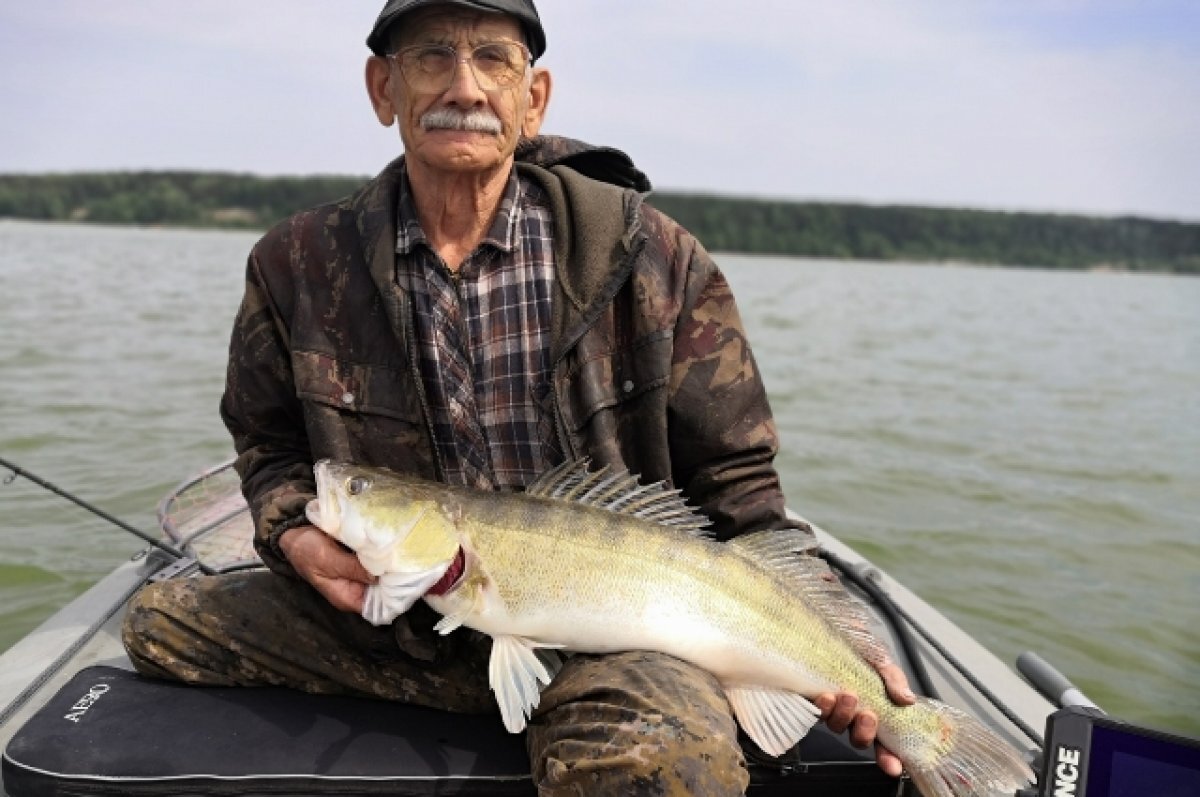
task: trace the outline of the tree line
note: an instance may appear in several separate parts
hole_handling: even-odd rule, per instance
[[[1004,265],[1071,269],[1104,268],[1200,274],[1200,224],[1131,217],[1108,217],[907,206],[885,206],[758,199],[655,191],[648,200],[692,232],[709,250],[771,255],[926,262],[955,261]],[[270,177],[214,172],[114,172],[40,175],[0,175],[0,217],[121,224],[266,228],[293,212],[346,196],[369,178],[349,176]]]

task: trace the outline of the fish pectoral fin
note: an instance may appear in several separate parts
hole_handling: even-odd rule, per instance
[[[774,757],[783,755],[803,738],[820,718],[820,710],[803,696],[786,690],[764,687],[742,686],[726,688],[726,695],[740,724],[750,738],[765,752]]]
[[[540,684],[548,685],[561,666],[558,656],[544,645],[519,636],[494,636],[489,664],[489,681],[496,698],[506,728],[514,734],[523,730],[532,711],[540,700]]]
[[[410,572],[388,572],[379,576],[378,582],[367,587],[362,615],[368,621],[375,625],[384,625],[390,623],[397,617],[405,612],[441,578],[444,568],[435,568],[429,570]]]
[[[444,615],[434,626],[434,630],[443,635],[447,635],[458,628],[462,626],[465,620],[471,613],[470,609],[462,610],[452,615]]]
[[[476,614],[482,609],[483,599],[483,590],[474,585],[466,586],[473,590],[471,601],[463,601],[460,607],[452,613],[445,615],[435,624],[434,629],[442,635],[446,635],[462,626],[471,615]]]

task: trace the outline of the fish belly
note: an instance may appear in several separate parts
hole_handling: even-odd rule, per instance
[[[481,568],[486,572],[490,595],[464,624],[490,635],[513,635],[583,653],[608,653],[629,650],[651,650],[671,655],[710,671],[725,685],[756,685],[778,687],[811,696],[830,688],[831,683],[795,653],[810,646],[795,638],[798,629],[820,635],[825,629],[816,619],[797,625],[797,617],[811,615],[768,575],[724,546],[646,524],[614,523],[608,514],[595,519],[574,511],[569,532],[554,533],[556,522],[531,526],[477,529],[474,537]]]

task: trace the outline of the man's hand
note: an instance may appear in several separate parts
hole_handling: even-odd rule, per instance
[[[823,693],[815,698],[813,702],[822,712],[822,717],[832,732],[840,733],[850,727],[850,741],[856,748],[865,748],[875,743],[878,726],[878,717],[870,710],[859,710],[858,697],[852,693]],[[898,705],[910,705],[916,701],[916,697],[909,688],[906,675],[900,667],[890,661],[877,668],[884,681],[890,699]],[[902,774],[903,766],[899,758],[876,743],[876,759],[880,768],[893,777],[898,777]]]
[[[319,529],[309,524],[289,529],[279,538],[279,546],[296,572],[316,589],[336,608],[361,614],[367,586],[375,583],[377,579],[366,571],[357,557]]]

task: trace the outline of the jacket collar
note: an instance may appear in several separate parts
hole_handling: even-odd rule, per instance
[[[396,294],[395,259],[397,205],[404,160],[402,155],[390,163],[377,177],[366,184],[350,201],[352,216],[356,221],[365,261],[376,285],[384,299],[394,329],[402,331],[403,327]]]
[[[537,181],[548,193],[555,224],[554,232],[557,275],[566,297],[577,310],[583,311],[594,302],[614,275],[613,271],[631,252],[638,227],[637,208],[641,203],[640,195],[591,180],[566,167],[559,166],[548,170],[524,164],[517,164],[522,173]]]
[[[592,148],[566,138],[540,137],[524,144],[516,167],[546,189],[554,219],[557,286],[553,312],[552,357],[556,362],[596,319],[631,273],[635,256],[645,236],[640,227],[639,211],[643,198],[638,188],[650,185],[624,154],[612,149]],[[403,335],[407,325],[400,306],[400,291],[395,279],[395,255],[397,203],[404,159],[400,156],[360,190],[348,203],[357,222],[366,264],[384,300],[393,328]],[[601,182],[571,168],[581,164],[611,182]],[[605,164],[604,170],[597,171],[597,164]]]

